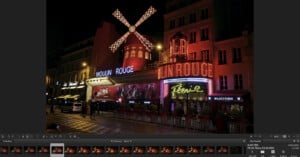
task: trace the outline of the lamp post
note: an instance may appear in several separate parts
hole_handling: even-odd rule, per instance
[[[83,74],[84,78],[81,80],[85,83],[84,84],[83,92],[80,93],[83,95],[84,99],[86,99],[86,82],[87,78],[89,75],[89,67],[87,63],[88,62],[83,61],[81,64],[83,68],[82,73],[83,71],[84,76]]]
[[[83,70],[86,74],[85,78],[84,76],[84,81],[88,78],[86,78],[88,75],[88,65],[85,61],[83,62],[82,63]]]
[[[158,53],[158,65],[160,65],[162,63],[163,59],[163,53],[162,55],[163,49],[163,45],[161,43],[157,43],[156,45],[156,49]]]

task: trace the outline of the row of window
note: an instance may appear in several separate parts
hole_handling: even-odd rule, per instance
[[[129,52],[130,51],[126,51],[125,54],[125,59],[130,58],[128,57],[132,58],[137,56],[139,58],[151,59],[151,54],[148,52],[146,51],[144,54],[142,50],[137,51],[137,52],[134,50],[131,51]]]
[[[185,24],[189,24],[193,23],[197,21],[197,20],[197,14],[199,18],[198,18],[199,20],[203,20],[208,19],[209,15],[208,17],[208,8],[202,8],[204,9],[200,9],[199,14],[197,11],[193,11],[195,12],[189,14],[188,23],[186,21],[187,18],[184,16],[179,17],[177,26],[179,27],[185,25]],[[174,19],[172,20],[171,20],[169,24],[169,28],[172,29],[176,27],[176,20]]]
[[[232,48],[232,63],[238,63],[242,62],[242,59],[241,48]],[[219,50],[218,55],[218,64],[227,64],[227,55],[226,50]]]
[[[188,60],[200,60],[204,62],[211,62],[209,51],[210,50],[204,50],[200,51],[200,53],[196,52],[193,52],[189,54]]]
[[[200,32],[200,41],[210,40],[209,39],[209,29],[207,28],[203,29],[201,29]],[[190,32],[190,38],[189,43],[196,43],[197,39],[196,41],[197,37],[197,32],[193,31],[195,32]]]
[[[235,74],[233,78],[234,78],[233,81],[234,85],[234,89],[237,90],[243,89],[243,78],[241,74]],[[222,76],[219,76],[219,89],[222,90],[227,90],[228,88],[228,83],[227,76],[223,75],[225,76],[220,75]]]
[[[188,60],[200,60],[206,62],[210,62],[212,61],[211,58],[209,51],[210,50],[201,50],[199,54],[199,52],[195,52],[189,53],[188,58]],[[238,63],[242,62],[242,59],[241,48],[232,48],[232,63]],[[226,50],[219,50],[218,55],[218,64],[227,64],[227,55]]]

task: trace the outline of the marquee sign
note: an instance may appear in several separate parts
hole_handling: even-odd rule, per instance
[[[117,68],[113,71],[112,69],[107,70],[99,71],[96,72],[96,77],[105,77],[113,75],[120,75],[132,73],[134,72],[134,70],[133,66],[126,66],[128,67],[123,67]]]
[[[211,63],[199,62],[183,62],[185,63],[180,63],[164,65],[159,67],[158,70],[158,79],[162,79],[176,77],[189,77],[193,76],[202,77],[212,78],[213,76],[213,67]]]

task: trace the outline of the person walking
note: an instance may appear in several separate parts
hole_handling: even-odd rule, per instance
[[[90,119],[94,119],[95,121],[95,107],[96,103],[94,99],[92,99],[90,103]]]
[[[51,98],[50,103],[50,111],[53,115],[55,111],[55,108],[53,100]]]
[[[84,119],[87,113],[87,105],[85,101],[84,101],[82,105],[82,117],[84,117]]]

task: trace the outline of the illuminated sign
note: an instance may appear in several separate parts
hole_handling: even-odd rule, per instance
[[[102,77],[111,76],[112,74],[112,70],[103,70],[105,71],[100,71],[96,72],[96,77]]]
[[[226,100],[229,101],[227,100],[231,101],[235,99],[232,97],[214,97],[213,100],[220,100],[218,101],[222,100]]]
[[[185,63],[180,63],[164,65],[159,67],[158,70],[158,79],[161,79],[175,77],[183,77],[196,76],[212,78],[213,76],[213,68],[212,64],[208,63],[200,62],[183,62]]]
[[[129,104],[134,104],[136,102],[134,101],[129,101]]]
[[[144,104],[150,104],[152,102],[148,101],[144,101]]]
[[[208,100],[221,101],[243,101],[241,97],[226,96],[210,96],[209,95]]]
[[[124,68],[122,67],[120,68],[116,68],[115,73],[117,75],[127,74],[132,73],[134,72],[133,67],[134,66],[128,66]]]
[[[201,87],[200,85],[191,85],[187,88],[184,87],[182,83],[179,83],[171,87],[171,92],[173,97],[176,94],[182,94],[197,93],[204,93],[204,91]]]
[[[77,86],[77,82],[69,82],[69,86]]]
[[[120,75],[132,73],[134,72],[134,70],[133,66],[126,66],[128,67],[124,67],[116,68],[115,71],[111,70],[112,69],[108,70],[100,71],[96,72],[96,77],[105,77],[113,75],[113,71],[115,75]]]

